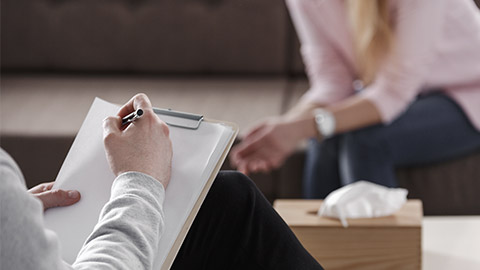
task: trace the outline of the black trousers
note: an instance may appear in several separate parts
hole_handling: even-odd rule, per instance
[[[306,251],[290,229],[265,198],[250,179],[244,175],[236,172],[220,172],[210,190],[179,252],[171,269],[175,270],[182,269],[243,269],[301,269],[323,269],[310,254]]]

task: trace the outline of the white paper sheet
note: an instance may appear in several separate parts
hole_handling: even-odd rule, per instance
[[[60,240],[63,259],[70,263],[74,261],[82,245],[97,223],[100,211],[109,198],[111,185],[115,177],[109,167],[104,151],[102,121],[108,116],[117,114],[119,107],[97,98],[94,102],[64,162],[56,180],[55,188],[76,189],[81,192],[82,198],[77,204],[68,207],[48,209],[45,214],[46,226],[56,232]],[[154,269],[160,269],[168,253],[175,241],[200,194],[234,132],[231,127],[217,123],[203,122],[197,130],[192,130],[175,127],[170,127],[170,137],[172,141],[173,153],[171,181],[166,192],[164,207],[165,217],[165,232],[160,241],[158,255],[155,260]]]

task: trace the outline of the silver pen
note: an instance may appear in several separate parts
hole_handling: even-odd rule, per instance
[[[141,117],[143,114],[144,113],[142,109],[137,109],[137,110],[133,112],[122,118],[122,126],[130,123]]]

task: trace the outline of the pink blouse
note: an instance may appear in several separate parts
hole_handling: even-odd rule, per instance
[[[370,100],[378,109],[385,123],[391,122],[403,112],[418,94],[436,88],[441,88],[460,105],[475,127],[480,131],[480,12],[472,0],[390,0],[390,8],[395,28],[395,61],[388,59],[384,61],[372,84],[363,89],[359,94]],[[301,49],[311,87],[301,99],[326,104],[332,104],[354,94],[353,82],[356,75],[352,39],[344,1],[340,0],[286,0],[289,10],[302,44]]]

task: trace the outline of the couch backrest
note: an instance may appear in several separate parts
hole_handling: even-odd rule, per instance
[[[2,0],[1,17],[1,71],[34,70],[96,72],[100,71],[113,72],[140,72],[168,74],[257,74],[282,75],[303,74],[303,65],[299,52],[299,43],[283,0],[66,0]],[[474,0],[479,7],[480,0]]]
[[[1,49],[2,70],[60,70],[83,71],[125,71],[163,73],[225,73],[282,74],[288,69],[287,54],[289,38],[289,18],[284,1],[279,0],[82,0],[2,0],[1,19]]]

